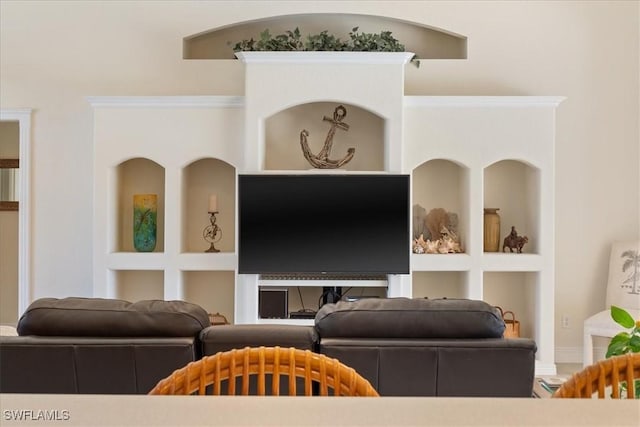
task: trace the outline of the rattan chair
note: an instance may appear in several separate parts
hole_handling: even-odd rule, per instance
[[[380,396],[370,383],[353,369],[332,358],[306,350],[292,348],[262,347],[253,348],[247,347],[243,349],[236,349],[205,357],[173,372],[170,376],[160,381],[148,394],[155,395],[194,394],[229,395],[280,395],[281,376],[288,379],[287,395],[297,395],[302,382],[305,396],[317,395],[326,396],[330,395],[341,396]],[[271,382],[270,393],[267,393],[267,382]],[[296,382],[297,377],[304,379]]]
[[[626,397],[620,393],[620,385],[623,381],[627,383],[627,398],[635,398],[635,392],[634,381],[640,379],[640,353],[629,353],[605,359],[587,367],[575,374],[563,384],[552,396],[555,398],[591,398],[596,397],[601,399],[608,397],[617,399]]]

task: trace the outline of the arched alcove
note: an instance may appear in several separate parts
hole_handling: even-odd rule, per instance
[[[431,238],[418,222],[416,210],[423,208],[426,215],[433,209],[442,208],[450,214],[454,214],[454,232],[459,235],[461,246],[465,249],[465,240],[469,234],[469,219],[467,214],[469,206],[468,188],[469,184],[468,173],[468,168],[457,162],[445,159],[433,159],[423,163],[414,169],[412,175],[412,194],[414,214],[413,237],[417,238],[423,233],[425,239]]]
[[[134,252],[133,237],[133,195],[138,194],[157,194],[157,239],[154,252],[164,252],[164,242],[165,170],[163,166],[147,158],[131,158],[119,164],[116,168],[116,175],[118,183],[117,196],[117,212],[115,222],[115,229],[117,233],[115,245],[115,252]]]
[[[540,170],[527,162],[510,159],[505,159],[493,163],[484,169],[484,195],[483,208],[499,208],[498,212],[501,218],[500,237],[500,251],[502,251],[503,239],[510,233],[512,225],[520,236],[528,236],[528,242],[522,250],[526,253],[538,253],[539,249],[540,215]]]
[[[388,31],[405,46],[406,51],[415,53],[421,59],[467,59],[467,37],[449,31],[417,23],[382,16],[338,13],[318,13],[316,14],[297,14],[277,16],[242,22],[223,27],[208,30],[183,38],[183,59],[234,59],[232,45],[244,39],[258,39],[260,33],[267,29],[273,36],[299,27],[304,39],[310,34],[317,34],[325,30],[343,40],[347,40],[352,29],[357,26],[359,32],[376,33]]]
[[[314,168],[304,157],[300,142],[300,134],[303,129],[308,131],[307,141],[312,152],[316,154],[321,150],[333,124],[323,118],[332,119],[336,108],[342,105],[346,111],[346,115],[341,122],[348,125],[348,130],[343,127],[335,130],[330,159],[340,159],[346,155],[349,148],[355,148],[355,153],[351,161],[340,168],[355,171],[384,171],[384,141],[385,119],[370,111],[347,103],[327,102],[305,103],[285,109],[265,119],[265,170],[306,170]]]
[[[236,169],[231,165],[221,160],[213,158],[204,158],[193,162],[186,166],[183,171],[183,192],[182,239],[181,252],[204,253],[211,244],[204,240],[203,231],[206,226],[210,225],[209,214],[209,199],[212,194],[216,196],[218,211],[216,222],[222,233],[220,240],[215,243],[215,248],[223,252],[235,252],[235,183]]]

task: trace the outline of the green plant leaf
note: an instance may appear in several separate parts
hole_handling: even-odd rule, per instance
[[[626,328],[634,328],[635,324],[635,320],[628,312],[621,308],[613,305],[611,307],[611,315],[614,321],[622,326]]]
[[[630,347],[631,352],[640,352],[640,336],[636,335],[632,335],[629,340],[628,342],[628,346]]]
[[[623,354],[629,352],[628,347],[630,339],[630,334],[626,332],[621,332],[612,338],[609,344],[607,349],[606,358],[616,355]]]

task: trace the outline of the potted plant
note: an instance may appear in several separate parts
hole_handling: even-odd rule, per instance
[[[635,353],[640,352],[640,320],[636,320],[625,310],[612,304],[611,309],[611,315],[614,321],[625,328],[631,330],[620,332],[612,338],[608,346],[606,354],[607,358],[628,353]],[[636,380],[635,385],[636,397],[640,399],[640,380]]]

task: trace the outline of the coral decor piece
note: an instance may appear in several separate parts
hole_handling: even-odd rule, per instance
[[[457,234],[458,220],[457,214],[448,212],[442,208],[435,208],[426,213],[426,210],[419,205],[414,205],[413,209],[414,231],[413,252],[419,254],[425,253],[431,254],[464,253]]]
[[[460,244],[460,243],[447,236],[436,240],[425,240],[422,234],[418,239],[414,239],[413,244],[413,252],[419,254],[439,254],[460,253],[464,252]]]
[[[426,209],[416,203],[413,207],[413,238],[416,239],[425,234],[425,227]]]
[[[348,132],[349,125],[342,122],[347,113],[345,107],[341,105],[334,109],[333,118],[323,116],[323,121],[327,121],[332,124],[328,133],[323,147],[319,153],[315,156],[310,150],[307,139],[309,132],[303,129],[300,134],[300,142],[304,156],[313,167],[321,169],[333,169],[338,168],[349,162],[353,157],[355,152],[355,148],[349,148],[346,156],[341,159],[335,160],[329,159],[333,143],[333,138],[337,128]]]
[[[442,208],[436,208],[429,211],[425,218],[425,227],[429,233],[430,238],[433,240],[438,240],[441,236],[443,232],[446,233],[448,232],[447,226],[449,221],[449,217],[447,211]]]

